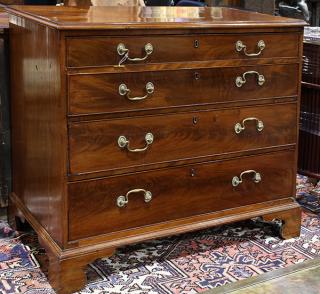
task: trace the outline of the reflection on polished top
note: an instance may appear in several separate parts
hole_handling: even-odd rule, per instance
[[[2,29],[7,29],[9,25],[8,18],[8,17],[7,13],[0,11],[0,31],[4,30]]]
[[[122,28],[167,28],[165,29],[186,27],[191,28],[207,28],[258,27],[301,26],[305,23],[301,20],[285,18],[228,8],[208,7],[141,7],[137,6],[127,7],[122,6],[104,7],[100,7],[92,6],[88,8],[71,7],[39,6],[12,6],[6,9],[12,14],[22,15],[27,18],[37,18],[37,20],[50,26],[61,29],[76,29],[83,28],[87,29]],[[12,18],[11,22],[15,22]]]

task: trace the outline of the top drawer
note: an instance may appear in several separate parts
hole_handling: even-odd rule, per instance
[[[299,49],[297,45],[299,42],[299,35],[295,33],[285,34],[258,34],[246,35],[242,34],[224,35],[191,35],[187,36],[181,35],[153,35],[147,36],[87,37],[67,38],[67,67],[74,67],[99,66],[118,65],[121,59],[127,54],[128,58],[121,64],[148,64],[174,62],[195,61],[203,61],[231,59],[265,58],[288,57],[298,57]]]

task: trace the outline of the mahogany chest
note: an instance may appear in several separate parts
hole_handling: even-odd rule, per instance
[[[297,145],[303,22],[295,20],[224,8],[124,7],[92,7],[84,9],[73,7],[40,7],[16,6],[8,9],[10,16],[10,36],[12,111],[13,191],[10,198],[10,220],[26,219],[34,228],[49,257],[49,278],[52,285],[59,293],[69,293],[78,290],[85,285],[85,266],[99,257],[111,255],[118,246],[259,216],[267,220],[279,219],[283,221],[282,236],[289,239],[300,234],[300,209],[295,200],[295,182],[297,166]]]

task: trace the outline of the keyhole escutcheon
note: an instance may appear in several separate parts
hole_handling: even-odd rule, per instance
[[[198,118],[197,117],[193,117],[192,121],[193,119],[193,123],[195,126],[198,122]]]

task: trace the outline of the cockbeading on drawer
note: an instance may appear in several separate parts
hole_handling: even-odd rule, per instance
[[[273,33],[275,34],[227,34],[223,35],[219,34],[179,35],[161,35],[139,36],[104,36],[77,37],[67,38],[67,67],[80,67],[122,66],[129,64],[146,64],[169,63],[176,62],[217,60],[240,59],[265,58],[298,57],[299,48],[295,45],[299,40],[299,35],[295,33],[281,34]],[[263,41],[264,46],[261,46]]]

